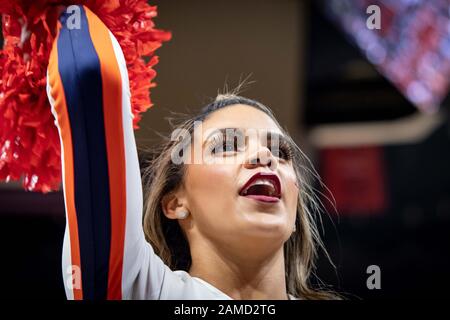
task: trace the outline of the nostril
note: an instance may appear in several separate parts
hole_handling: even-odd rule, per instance
[[[275,163],[275,169],[276,167],[276,162],[270,150],[266,149],[266,150],[261,149],[251,157],[249,157],[245,164],[249,165],[258,166],[267,166],[271,168]]]
[[[262,163],[260,157],[253,157],[255,158],[251,158],[247,163],[253,165],[261,164]]]

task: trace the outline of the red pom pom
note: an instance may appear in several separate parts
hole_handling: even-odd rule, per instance
[[[171,33],[156,29],[152,20],[157,14],[156,7],[148,5],[146,0],[110,0],[106,1],[84,0],[47,0],[21,1],[0,1],[0,13],[3,13],[2,23],[4,39],[4,45],[0,54],[0,180],[6,181],[23,179],[24,188],[31,191],[49,192],[58,189],[61,181],[60,141],[46,94],[46,73],[51,46],[54,41],[58,14],[57,5],[83,4],[90,8],[105,24],[117,39],[123,51],[127,64],[130,83],[132,110],[135,117],[134,124],[136,129],[142,113],[152,106],[149,89],[155,86],[154,80],[156,73],[153,67],[159,61],[154,51],[171,38]]]

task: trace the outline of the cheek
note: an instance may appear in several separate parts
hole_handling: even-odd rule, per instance
[[[296,213],[298,201],[299,189],[297,185],[297,181],[295,173],[292,167],[286,167],[282,172],[284,179],[285,183],[286,207],[290,215],[294,218]]]
[[[234,167],[230,165],[210,165],[192,164],[187,167],[185,179],[185,183],[188,201],[190,208],[196,218],[203,218],[208,220],[212,219],[216,220],[227,217],[224,213],[230,210],[235,204],[235,199],[237,194],[236,185],[236,173]]]

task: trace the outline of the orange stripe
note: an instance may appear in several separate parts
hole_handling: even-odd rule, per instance
[[[104,121],[108,164],[110,198],[111,212],[111,243],[108,282],[108,299],[122,299],[122,282],[124,242],[126,215],[126,191],[125,158],[123,135],[122,112],[122,81],[118,64],[114,52],[108,29],[97,16],[84,6],[86,13],[91,38],[99,59],[102,79]]]
[[[81,288],[73,288],[74,300],[81,300],[83,297],[81,273],[81,266],[80,251],[78,233],[78,225],[75,205],[74,182],[73,148],[72,141],[71,128],[66,101],[63,85],[60,76],[58,68],[58,60],[57,41],[61,27],[60,22],[58,24],[57,36],[53,44],[50,56],[48,70],[48,78],[51,88],[51,95],[55,100],[54,107],[57,114],[57,120],[61,130],[61,134],[64,151],[64,171],[65,177],[64,190],[66,201],[68,225],[69,227],[71,258],[72,266],[78,267],[80,277],[79,282]]]

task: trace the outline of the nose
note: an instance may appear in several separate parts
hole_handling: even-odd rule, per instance
[[[278,160],[267,147],[260,146],[258,149],[253,152],[250,152],[247,156],[244,163],[244,167],[247,169],[252,169],[254,168],[267,166],[272,170],[276,169],[278,165]]]

